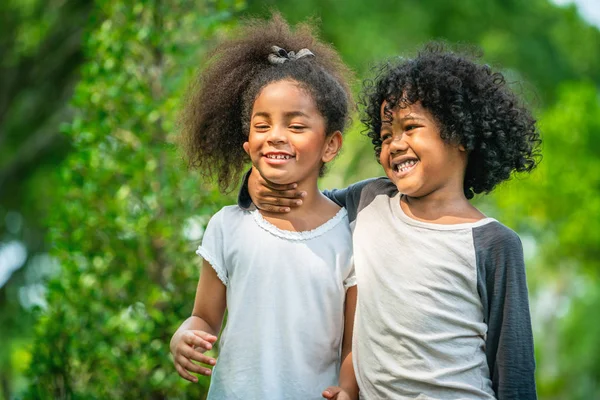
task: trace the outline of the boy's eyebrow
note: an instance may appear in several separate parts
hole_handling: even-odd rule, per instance
[[[399,119],[399,121],[415,120],[420,121],[427,121],[425,120],[427,119],[423,118],[409,115]]]

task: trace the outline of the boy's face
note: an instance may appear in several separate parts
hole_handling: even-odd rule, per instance
[[[431,114],[418,102],[407,107],[394,109],[391,114],[392,118],[391,122],[387,122],[384,113],[385,101],[381,108],[382,124],[380,135],[382,143],[380,157],[380,162],[390,180],[395,183],[400,193],[417,198],[431,195],[435,193],[464,193],[463,184],[467,161],[467,154],[463,146],[448,144],[441,139],[438,125]]]

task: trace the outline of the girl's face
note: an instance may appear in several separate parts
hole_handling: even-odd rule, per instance
[[[243,146],[251,161],[265,179],[277,184],[298,183],[299,187],[303,183],[317,181],[322,163],[330,161],[334,158],[341,146],[341,133],[337,132],[326,138],[326,122],[319,112],[311,95],[299,86],[298,82],[290,80],[283,80],[269,84],[263,88],[254,102],[251,114],[250,129],[248,140]]]
[[[418,102],[405,108],[398,108],[392,111],[392,122],[385,122],[384,108],[385,102],[381,106],[382,125],[380,135],[382,142],[380,158],[380,162],[390,180],[394,182],[400,192],[410,197],[418,198],[430,195],[436,192],[464,193],[463,184],[467,161],[467,154],[462,146],[449,144],[441,140],[439,127],[429,112]]]

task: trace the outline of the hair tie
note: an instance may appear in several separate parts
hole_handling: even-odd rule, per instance
[[[291,61],[299,59],[303,57],[310,56],[315,56],[311,51],[305,48],[300,50],[296,53],[293,51],[288,52],[284,49],[277,46],[272,46],[271,49],[272,53],[268,57],[269,62],[274,65],[283,64],[287,61]]]

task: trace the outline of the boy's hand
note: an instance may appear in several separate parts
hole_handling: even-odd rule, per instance
[[[175,367],[181,377],[192,382],[198,382],[198,378],[192,375],[191,372],[211,376],[212,370],[193,363],[192,360],[208,365],[213,366],[216,364],[216,360],[203,354],[205,352],[212,349],[213,344],[217,341],[217,337],[206,332],[198,330],[186,330],[172,340],[170,345],[170,349],[172,354]]]
[[[336,386],[332,386],[324,390],[322,394],[323,398],[327,399],[342,400],[355,400],[357,399],[349,395],[346,391],[341,388]]]
[[[295,190],[297,184],[280,185],[268,181],[263,178],[256,168],[253,167],[248,182],[248,190],[253,202],[258,209],[271,212],[280,213],[290,212],[291,207],[299,207],[302,203],[302,198],[306,196],[306,192]]]

